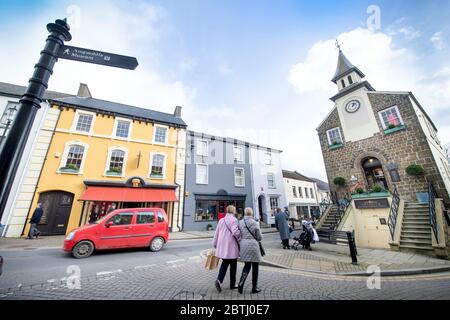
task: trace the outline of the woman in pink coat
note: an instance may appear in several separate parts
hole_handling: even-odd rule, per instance
[[[239,245],[238,245],[241,235],[238,226],[238,221],[235,217],[236,208],[233,206],[228,206],[226,210],[227,212],[224,218],[220,220],[217,226],[213,241],[213,246],[216,250],[215,255],[223,260],[215,284],[216,289],[220,292],[222,291],[221,285],[225,277],[229,265],[230,267],[230,289],[237,289],[236,284],[237,260],[239,256]]]

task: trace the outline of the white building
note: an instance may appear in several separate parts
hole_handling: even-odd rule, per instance
[[[282,172],[283,176],[285,193],[290,215],[291,218],[298,219],[305,215],[311,216],[311,214],[320,212],[317,185],[315,181],[295,171],[291,171],[283,170]]]
[[[8,200],[0,221],[0,236],[15,237],[21,237],[24,227],[23,220],[28,214],[36,185],[51,139],[51,133],[45,133],[41,130],[45,127],[55,125],[57,119],[51,113],[47,100],[52,99],[66,97],[71,95],[50,91],[46,91],[41,107],[38,111],[36,116],[16,174],[16,176],[9,194]],[[19,100],[26,90],[26,87],[7,83],[0,83],[0,150],[6,138],[15,119],[19,106]]]
[[[287,205],[284,193],[284,187],[281,163],[281,151],[255,145],[251,144],[250,149],[251,178],[253,191],[253,205],[255,218],[268,225],[275,225],[274,213],[277,207],[282,208]]]
[[[330,196],[330,189],[328,183],[325,182],[319,179],[314,178],[310,178],[316,182],[317,188],[318,200],[319,204],[325,203],[329,203],[331,201]]]

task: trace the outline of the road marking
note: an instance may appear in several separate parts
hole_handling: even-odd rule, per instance
[[[168,261],[165,263],[170,264],[186,261],[184,260],[186,259],[178,259],[176,260]]]
[[[141,269],[151,268],[157,265],[155,264],[152,264],[150,265],[137,266],[133,268],[138,270]]]
[[[119,273],[123,271],[120,269],[116,269],[118,270],[107,271],[97,272],[96,274],[97,276],[110,275],[115,273]]]

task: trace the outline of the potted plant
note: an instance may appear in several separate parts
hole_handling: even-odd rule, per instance
[[[333,183],[338,186],[345,186],[346,182],[345,178],[341,177],[336,177],[335,179],[334,177]]]
[[[391,124],[388,125],[388,129],[393,129],[397,127],[397,125],[391,123]]]
[[[357,188],[356,191],[357,194],[363,194],[364,193],[364,189],[362,188]]]
[[[120,175],[122,174],[122,169],[117,167],[112,167],[114,168],[110,168],[107,172],[107,174]]]
[[[79,169],[76,165],[72,164],[67,164],[67,165],[61,168],[60,167],[60,171],[67,172],[78,172],[79,170]]]
[[[373,187],[371,191],[371,192],[376,193],[382,192],[383,190],[383,188],[381,186],[377,185]]]
[[[206,231],[211,231],[215,229],[213,228],[212,224],[208,224],[206,228],[208,230]]]
[[[408,175],[418,178],[424,175],[424,170],[422,166],[417,164],[413,164],[408,166],[405,170]],[[427,203],[428,201],[428,192],[416,192],[416,196],[418,201],[421,203]]]

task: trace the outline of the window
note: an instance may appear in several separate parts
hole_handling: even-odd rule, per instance
[[[164,143],[164,145],[167,141],[167,133],[168,129],[167,127],[155,125],[154,142],[160,143]]]
[[[343,143],[339,127],[337,127],[327,131],[327,135],[329,144],[330,146],[334,145],[338,145]]]
[[[126,120],[117,120],[116,127],[116,131],[115,133],[116,137],[127,138],[129,137],[130,128],[131,122]]]
[[[311,198],[315,199],[314,198],[314,195],[313,190],[314,189],[310,188],[310,192]]]
[[[347,78],[349,83],[350,84],[354,83],[353,82],[351,75],[350,74]]]
[[[233,155],[234,153],[234,161],[244,162],[244,148],[240,146],[234,146]]]
[[[77,131],[84,132],[91,132],[91,128],[93,119],[93,115],[91,114],[84,113],[80,113],[79,112],[75,130]]]
[[[112,222],[114,226],[115,225],[127,225],[131,224],[133,216],[133,213],[129,212],[131,213],[121,213],[113,216],[108,222]]]
[[[309,198],[308,188],[305,187],[305,194],[306,198]]]
[[[345,88],[345,84],[344,79],[341,79],[341,82],[342,88]]]
[[[296,192],[297,188],[294,186],[292,187],[293,191],[293,197],[297,198],[297,190]]]
[[[212,221],[217,220],[217,202],[213,201],[205,201],[197,200],[196,203],[196,210],[195,221]]]
[[[165,155],[161,154],[153,154],[152,158],[150,176],[151,178],[164,179]]]
[[[275,185],[275,181],[274,174],[272,173],[268,173],[267,176],[268,187],[270,188],[274,188],[276,187]]]
[[[235,186],[238,187],[244,187],[245,185],[244,169],[242,168],[234,168],[234,174]]]
[[[382,124],[384,130],[390,129],[403,125],[403,121],[401,117],[398,109],[396,105],[392,107],[388,108],[379,112],[379,117]]]
[[[109,167],[107,173],[110,174],[122,174],[123,170],[125,154],[125,152],[121,150],[112,150],[109,163]]]
[[[270,197],[269,200],[270,198],[270,204],[271,210],[273,213],[275,209],[276,210],[279,206],[278,199],[280,198],[276,197]]]
[[[199,184],[208,184],[208,165],[204,164],[197,164],[196,167],[196,183]]]
[[[299,195],[299,197],[303,198],[303,194],[302,189],[301,187],[298,187]]]
[[[164,222],[164,216],[162,212],[158,211],[157,210],[158,222]]]
[[[207,140],[197,139],[197,154],[198,156],[202,156],[207,157],[208,155],[208,142]]]
[[[154,223],[155,221],[155,217],[154,212],[139,212],[138,211],[137,216],[136,224],[145,224]]]
[[[65,169],[69,169],[78,170],[81,168],[81,165],[84,153],[84,147],[79,145],[73,145],[71,146],[70,146],[65,165]]]
[[[432,139],[434,139],[437,144],[440,145],[440,142],[437,136],[436,132],[429,121],[425,118],[424,120],[427,126],[429,132]]]
[[[14,119],[16,115],[18,110],[19,104],[14,102],[8,102],[7,107],[6,107],[4,112],[1,117],[0,122],[0,126],[1,128],[5,128],[9,121],[10,126],[11,124]]]
[[[265,153],[265,165],[272,165],[272,154],[270,152],[266,152],[268,153]]]

